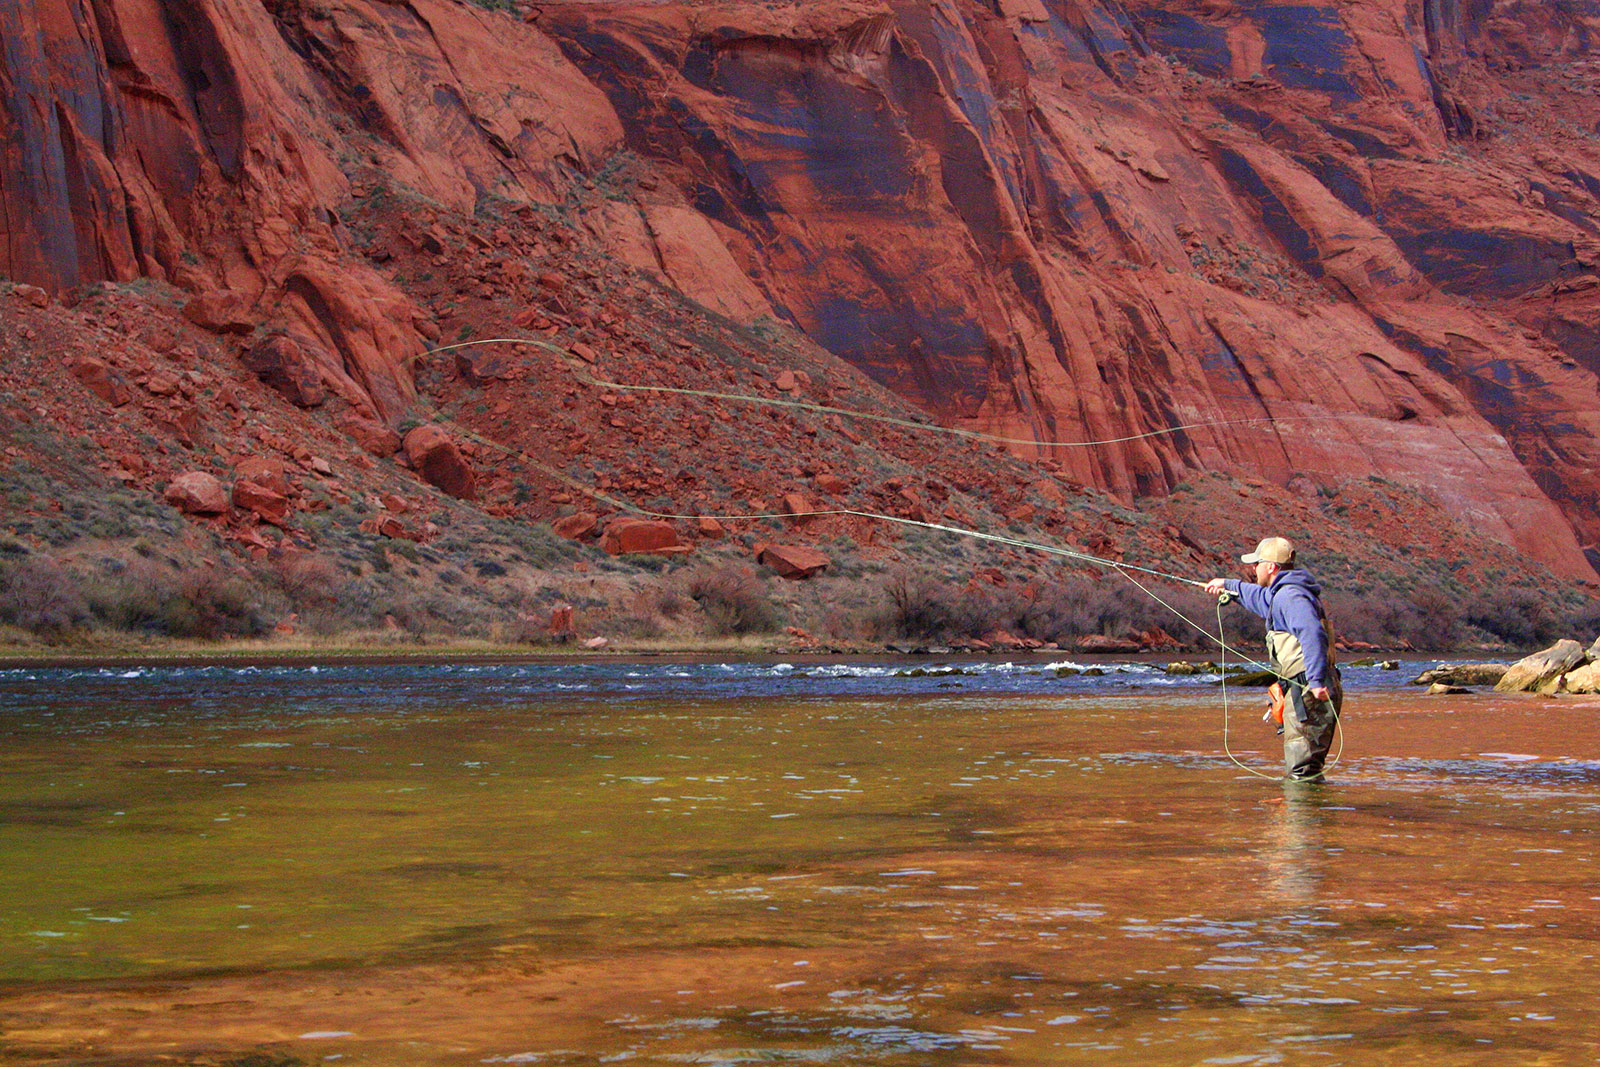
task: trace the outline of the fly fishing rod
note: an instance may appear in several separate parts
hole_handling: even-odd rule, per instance
[[[709,517],[729,521],[791,520],[814,517],[845,516],[910,526],[1056,556],[1116,571],[1172,614],[1218,646],[1223,656],[1221,667],[1224,710],[1224,749],[1231,762],[1252,775],[1277,780],[1282,777],[1265,774],[1239,761],[1229,746],[1229,699],[1227,691],[1227,653],[1233,650],[1244,664],[1277,675],[1276,669],[1230,647],[1225,639],[1222,608],[1238,597],[1227,591],[1218,596],[1216,633],[1212,633],[1137,579],[1136,574],[1203,589],[1207,583],[1173,573],[1055,545],[973,529],[852,508],[823,509],[800,512],[693,515],[652,511],[590,486],[527,455],[449,420],[460,433],[483,445],[503,453],[594,500],[638,516],[667,521],[683,521]],[[1066,442],[1013,438],[791,399],[656,385],[642,385],[602,380],[587,373],[572,352],[542,339],[506,337],[460,342],[426,350],[423,357],[466,348],[495,344],[529,345],[560,356],[578,381],[596,387],[628,392],[646,392],[778,407],[889,424],[916,431],[938,433],[997,444],[1014,444],[1058,448],[1087,448],[1137,441],[1198,428],[1283,421],[1270,418],[1223,420],[1184,424],[1114,439]],[[1340,749],[1326,766],[1337,764],[1343,745],[1343,729],[1339,730]],[[1342,415],[1298,417],[1302,420],[1341,419]]]

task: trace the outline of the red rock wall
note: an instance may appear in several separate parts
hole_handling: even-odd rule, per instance
[[[591,167],[615,149],[621,130],[609,105],[537,30],[469,5],[432,0],[403,4],[233,0],[24,0],[0,8],[0,74],[7,86],[0,160],[0,274],[58,292],[82,282],[156,276],[201,294],[222,290],[243,298],[243,327],[291,328],[314,343],[321,373],[336,391],[373,413],[395,420],[415,395],[409,361],[424,348],[409,298],[352,255],[338,207],[354,194],[352,159],[384,169],[416,193],[468,212],[481,195],[551,200],[564,169]]]
[[[1031,441],[1129,440],[1056,450],[1080,480],[1129,496],[1165,492],[1207,468],[1327,485],[1368,473],[1427,487],[1481,525],[1566,574],[1592,576],[1578,543],[1599,541],[1600,203],[1600,71],[1591,57],[1600,4],[1475,0],[1107,0],[835,0],[821,4],[542,2],[520,19],[457,0],[21,0],[0,8],[0,274],[59,292],[84,281],[157,276],[198,294],[232,293],[242,328],[284,332],[331,391],[392,424],[408,409],[427,324],[410,296],[367,264],[341,219],[341,206],[395,188],[461,213],[488,198],[547,204],[626,145],[661,175],[595,223],[624,264],[646,270],[730,317],[786,316],[832,350],[951,422]]]
[[[1062,452],[1079,478],[1124,494],[1163,493],[1194,470],[1218,468],[1325,484],[1370,473],[1422,485],[1567,575],[1591,575],[1573,533],[1599,539],[1594,271],[1600,112],[1567,61],[1587,57],[1595,5],[1309,2],[1002,0],[998,3],[860,1],[825,4],[542,4],[540,23],[618,106],[632,149],[655,160],[719,227],[769,301],[831,349],[957,424],[1034,440],[1104,440],[1200,422],[1182,433]]]

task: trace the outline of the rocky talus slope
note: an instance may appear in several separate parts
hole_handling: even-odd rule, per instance
[[[793,3],[524,3],[519,0],[22,0],[0,13],[0,308],[7,523],[21,552],[74,547],[49,482],[130,517],[177,505],[194,518],[149,527],[246,556],[345,540],[437,545],[465,522],[506,529],[553,522],[582,539],[627,504],[686,517],[798,510],[825,499],[1209,570],[1261,523],[1289,527],[1355,579],[1474,583],[1549,569],[1565,579],[1595,579],[1583,547],[1598,540],[1600,66],[1588,44],[1600,5],[1378,0],[1292,4],[1049,0]],[[675,545],[753,550],[776,539],[869,559],[902,550],[905,532],[838,515],[804,522],[675,519]],[[1017,439],[1006,450],[816,413],[595,387],[594,378],[858,407]],[[220,511],[168,490],[185,470],[212,474],[229,496]],[[540,341],[438,352],[444,345],[499,336]],[[1006,552],[967,563],[1037,568]]]

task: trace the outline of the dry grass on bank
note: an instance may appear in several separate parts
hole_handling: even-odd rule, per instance
[[[332,553],[296,551],[254,561],[225,557],[197,562],[135,542],[79,542],[71,554],[0,547],[0,655],[12,658],[335,658],[343,656],[512,656],[584,654],[586,638],[605,637],[604,652],[639,654],[768,654],[817,645],[863,652],[902,642],[943,645],[1004,634],[1067,647],[1091,634],[1122,638],[1163,629],[1189,651],[1202,652],[1211,644],[1162,605],[1116,576],[1061,571],[1029,574],[946,553],[940,561],[884,563],[839,551],[833,568],[809,582],[788,582],[751,563],[734,544],[684,560],[603,558],[557,566],[489,565],[481,545],[474,545],[476,568],[450,558],[418,559],[414,568],[358,566]],[[1523,585],[1492,584],[1472,592],[1421,588],[1352,592],[1337,583],[1324,599],[1341,637],[1382,648],[1433,651],[1538,649],[1563,636],[1589,640],[1600,628],[1600,604]],[[1214,602],[1196,591],[1162,588],[1163,598],[1208,631],[1218,624]],[[1224,631],[1235,642],[1259,641],[1260,622],[1236,607],[1224,613]]]

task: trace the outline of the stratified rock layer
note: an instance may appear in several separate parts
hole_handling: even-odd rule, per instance
[[[1460,5],[1449,0],[998,0],[834,0],[824,3],[542,3],[522,17],[455,0],[201,0],[26,0],[1,7],[0,275],[56,295],[88,282],[158,277],[192,293],[186,312],[300,405],[336,402],[344,425],[397,429],[417,404],[416,360],[441,337],[426,271],[401,277],[349,218],[400,195],[443,218],[521,218],[525,233],[473,233],[478,248],[511,248],[537,231],[539,210],[568,211],[572,186],[631,172],[580,224],[613,250],[613,271],[642,271],[737,323],[779,316],[948,422],[1017,439],[1020,451],[1059,458],[1073,479],[1129,497],[1169,492],[1199,471],[1222,470],[1314,490],[1366,475],[1422,487],[1475,525],[1569,576],[1595,577],[1579,545],[1600,540],[1600,92],[1588,42],[1600,25],[1597,3]],[[538,276],[541,292],[512,321],[534,331],[597,321],[569,278]],[[452,243],[419,219],[392,238],[438,261]],[[466,367],[480,381],[502,381],[517,368],[473,357]],[[82,363],[85,384],[115,402],[120,384]]]
[[[1008,0],[999,4],[879,2],[773,5],[541,4],[541,22],[624,114],[631,148],[656,160],[719,230],[769,302],[829,347],[951,422],[1038,441],[1133,440],[1057,450],[1079,479],[1125,494],[1167,492],[1195,469],[1251,470],[1284,486],[1300,473],[1327,484],[1358,473],[1424,484],[1445,501],[1568,575],[1591,575],[1572,532],[1596,539],[1596,440],[1593,265],[1600,152],[1590,130],[1600,110],[1573,87],[1580,113],[1550,150],[1530,155],[1526,142],[1550,131],[1516,128],[1496,112],[1510,95],[1473,53],[1557,62],[1594,5],[1570,7],[1504,37],[1520,16],[1510,9],[1488,19],[1429,0],[1425,12],[1400,2],[1274,4],[1148,0],[1124,6],[1067,0]]]

